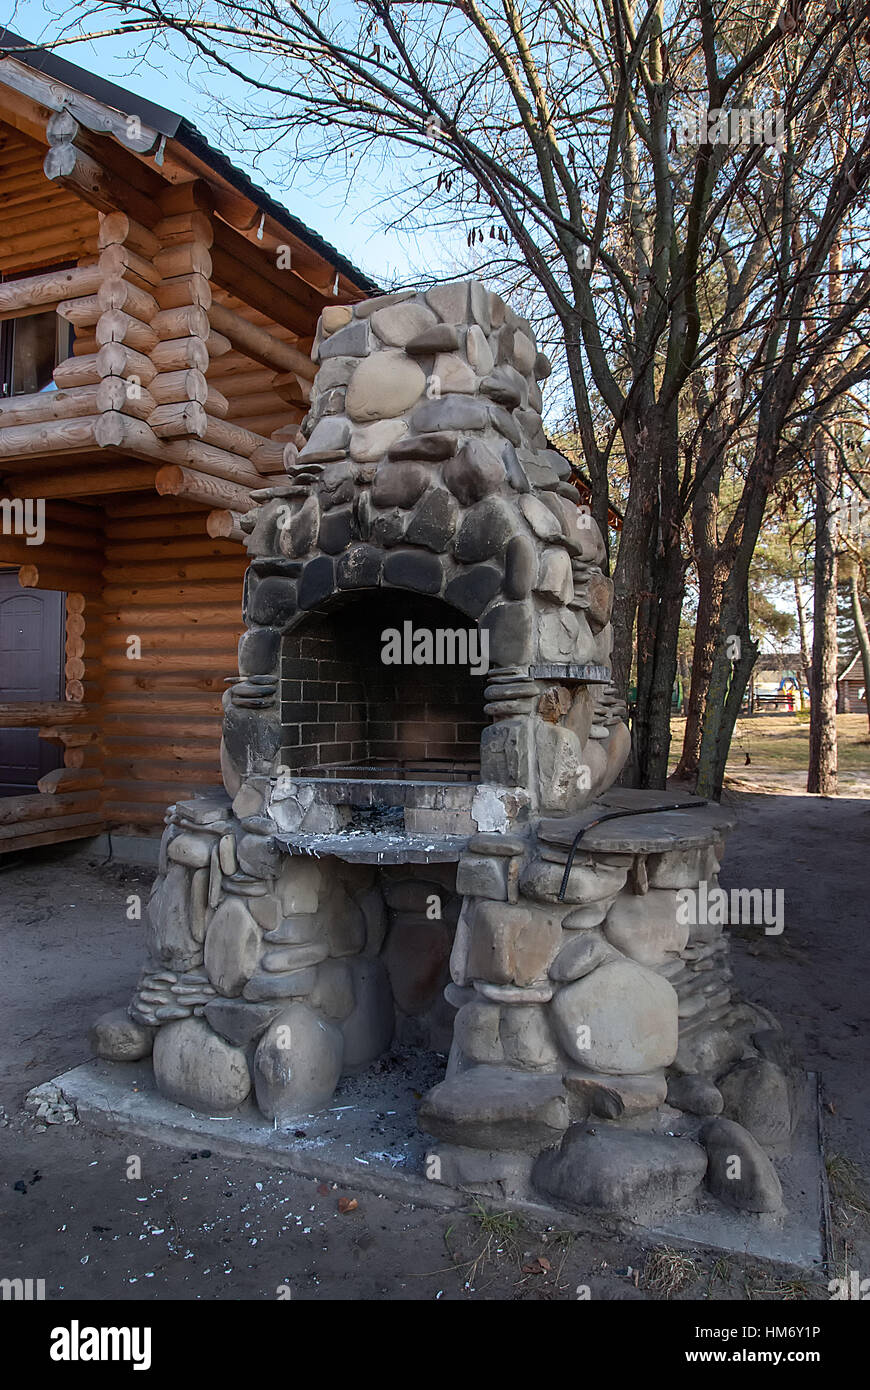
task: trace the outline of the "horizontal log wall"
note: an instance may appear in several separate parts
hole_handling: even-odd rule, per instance
[[[14,472],[31,456],[53,456],[55,467],[66,467],[79,455],[107,449],[174,467],[157,488],[195,503],[239,507],[239,494],[231,488],[256,489],[261,477],[285,472],[284,444],[293,438],[305,410],[315,369],[298,334],[312,329],[316,296],[277,321],[252,304],[235,297],[228,285],[245,284],[254,261],[258,262],[257,281],[272,274],[270,262],[244,238],[229,235],[211,213],[209,192],[200,182],[161,188],[146,226],[128,209],[103,211],[96,236],[78,253],[78,267],[35,274],[0,288],[0,317],[54,308],[75,327],[74,355],[56,369],[57,392],[0,402],[0,456]],[[64,115],[50,124],[44,184],[48,199],[86,194],[79,177],[93,154],[90,144],[78,149],[81,129]],[[212,251],[217,231],[223,240],[223,278],[214,273]],[[280,306],[276,282],[266,296],[275,313]],[[137,473],[130,486],[151,482],[154,474]],[[46,495],[64,496],[64,487],[48,483]],[[106,187],[127,188],[108,170]],[[100,492],[117,491],[117,480],[109,478]],[[105,209],[106,198],[95,192],[93,202]],[[139,200],[132,206],[145,216]]]
[[[205,512],[175,499],[118,499],[107,503],[103,632],[103,688],[101,737],[105,786],[104,814],[110,827],[130,833],[155,831],[161,826],[168,803],[221,784],[219,749],[224,678],[237,671],[237,643],[242,631],[241,602],[246,556],[234,540],[208,537]],[[131,637],[141,640],[140,659],[127,657]]]
[[[157,833],[170,803],[221,783],[219,749],[224,678],[237,670],[237,643],[242,631],[241,602],[246,556],[236,541],[208,536],[205,511],[176,500],[151,495],[109,501],[106,511],[48,501],[45,544],[28,548],[22,538],[0,537],[0,563],[21,563],[21,575],[34,587],[67,589],[66,652],[66,701],[87,701],[80,714],[69,705],[47,704],[25,715],[27,723],[39,722],[41,736],[63,748],[64,768],[42,779],[41,795],[16,799],[0,829],[0,853],[97,833],[104,828],[130,833]]]
[[[45,146],[17,131],[4,139],[0,160],[0,272],[11,275],[24,270],[57,278],[57,272],[50,269],[61,263],[78,260],[95,251],[98,228],[97,212],[73,192],[47,181],[43,169]],[[21,310],[15,307],[15,281],[9,281],[0,297],[0,317],[44,311],[54,305],[39,298]],[[68,294],[59,283],[57,298],[64,299]],[[92,290],[82,289],[81,293],[96,292]]]

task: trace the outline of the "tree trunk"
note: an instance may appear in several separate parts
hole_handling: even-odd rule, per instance
[[[815,440],[814,461],[816,482],[813,629],[809,755],[807,791],[827,796],[836,796],[838,764],[836,713],[837,671],[837,470],[833,448],[826,434],[819,430]]]
[[[684,588],[684,568],[679,548],[672,541],[656,569],[654,583],[657,599],[648,601],[654,612],[651,648],[648,653],[642,704],[640,679],[638,693],[638,760],[639,784],[645,787],[664,788],[667,778],[670,747],[670,728],[672,697],[677,668],[677,652]]]
[[[690,685],[691,673],[689,661],[685,651],[678,652],[678,686],[679,698],[678,705],[679,713],[684,714]]]
[[[567,361],[574,400],[578,428],[591,487],[590,511],[600,530],[609,554],[603,567],[606,574],[611,573],[609,523],[609,484],[606,463],[597,442],[593,416],[590,407],[580,344],[581,330],[579,318],[572,316],[561,319]]]
[[[691,669],[691,682],[686,713],[686,724],[681,755],[673,777],[694,784],[698,771],[704,713],[716,647],[716,635],[721,607],[724,574],[716,562],[718,501],[722,469],[721,462],[712,466],[707,462],[711,452],[720,457],[722,441],[719,434],[711,434],[704,442],[699,467],[705,476],[692,509],[692,532],[698,575],[699,590]]]
[[[645,786],[644,773],[647,764],[649,745],[649,705],[652,688],[658,615],[657,594],[657,548],[661,525],[661,514],[657,499],[654,507],[647,540],[647,552],[645,558],[645,581],[637,607],[635,656],[636,660],[636,695],[633,731],[634,774],[633,785]]]
[[[804,685],[809,689],[810,683],[811,662],[807,644],[806,620],[803,603],[802,587],[799,578],[795,577],[793,581],[799,632],[800,649],[802,668],[802,678],[799,693],[800,710],[805,710]]]
[[[721,796],[728,756],[736,723],[757,656],[758,646],[751,638],[748,609],[748,587],[745,574],[735,566],[725,581],[717,641],[706,704],[696,791],[699,795],[719,800]]]
[[[714,567],[711,571],[701,574],[691,668],[691,681],[688,700],[682,752],[674,774],[675,779],[694,782],[697,777],[701,744],[703,722],[715,654],[722,595],[722,577]]]
[[[810,728],[807,792],[836,797],[838,787],[838,757],[836,716],[838,647],[837,632],[837,553],[839,541],[838,511],[839,469],[832,441],[819,425],[814,442],[815,502],[815,531],[812,664]],[[842,244],[839,230],[828,255],[828,309],[832,316],[838,311],[841,301]],[[838,155],[842,160],[846,145],[845,135],[841,131],[838,137]]]
[[[621,698],[626,699],[631,676],[636,612],[641,591],[647,586],[647,559],[649,538],[655,504],[655,490],[641,465],[632,481],[625,510],[618,552],[613,573],[615,596],[612,622],[614,637],[611,661],[613,683]]]
[[[767,420],[760,420],[756,452],[741,502],[742,524],[738,533],[733,534],[727,547],[720,548],[716,563],[724,577],[720,615],[716,630],[715,653],[704,714],[697,786],[697,794],[718,799],[721,795],[730,744],[745,692],[756,660],[758,645],[752,640],[749,621],[749,571],[773,481],[776,449],[775,432],[766,428]],[[768,415],[775,402],[766,408]]]
[[[638,688],[635,724],[635,751],[639,786],[661,788],[666,784],[670,746],[671,703],[677,666],[680,618],[685,586],[685,568],[682,556],[678,486],[678,434],[676,409],[672,408],[665,416],[653,411],[647,423],[648,437],[654,436],[658,478],[656,503],[649,532],[648,565],[649,582],[638,610],[638,640],[637,644]]]
[[[861,603],[857,566],[853,566],[849,578],[849,582],[853,621],[861,655],[865,689],[865,701],[867,705],[868,719],[870,725],[870,638]]]

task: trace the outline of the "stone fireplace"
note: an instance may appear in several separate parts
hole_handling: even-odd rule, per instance
[[[297,448],[287,449],[288,481],[263,491],[245,522],[249,557],[238,673],[227,682],[221,756],[226,795],[171,806],[146,923],[147,961],[128,1011],[95,1026],[97,1052],[116,1061],[152,1056],[156,1085],[165,1097],[202,1114],[258,1113],[281,1127],[329,1103],[340,1078],[374,1065],[395,1041],[449,1054],[444,1078],[421,1102],[418,1123],[431,1140],[425,1175],[466,1190],[635,1215],[693,1199],[704,1184],[724,1202],[753,1211],[777,1210],[781,1191],[769,1153],[791,1133],[795,1077],[773,1017],[733,998],[723,929],[680,920],[679,892],[716,881],[730,819],[691,800],[662,814],[662,795],[614,788],[630,747],[624,707],[610,685],[612,583],[603,572],[604,541],[542,429],[540,384],[551,370],[527,322],[475,281],[325,310],[312,353],[320,366]],[[732,1182],[727,1160],[737,1154],[743,1178]]]

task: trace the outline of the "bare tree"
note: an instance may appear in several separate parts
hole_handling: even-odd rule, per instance
[[[370,0],[352,5],[266,0],[220,4],[188,0],[125,2],[123,31],[168,44],[181,34],[206,66],[245,83],[245,101],[221,105],[242,142],[288,150],[297,169],[366,171],[375,157],[401,178],[399,217],[466,230],[471,266],[488,243],[487,273],[526,296],[530,312],[565,363],[568,413],[576,419],[595,517],[607,534],[609,461],[621,451],[627,475],[623,528],[614,562],[614,675],[623,690],[629,683],[636,632],[638,664],[636,763],[642,783],[662,786],[668,767],[671,701],[687,563],[683,523],[692,514],[699,534],[715,501],[729,414],[758,426],[741,505],[709,567],[716,593],[705,614],[709,694],[704,697],[705,785],[719,787],[734,719],[712,709],[748,674],[749,666],[717,668],[726,635],[745,634],[746,661],[752,656],[746,605],[748,564],[780,461],[780,440],[818,360],[866,310],[870,282],[846,296],[836,331],[819,322],[803,334],[813,288],[835,227],[864,196],[868,177],[866,120],[851,119],[847,152],[839,168],[830,149],[829,128],[866,79],[868,64],[854,37],[870,22],[868,0],[789,0],[746,7],[695,0],[668,8],[659,0],[449,0],[417,4]],[[700,450],[684,449],[685,433],[697,401],[732,392],[735,365],[745,368],[742,385]],[[744,115],[782,112],[782,138],[772,144],[744,132]],[[118,12],[112,0],[94,0],[73,22],[82,29],[97,12]],[[852,385],[865,378],[870,361],[853,369]]]
[[[870,178],[870,130],[865,119],[857,132],[852,124],[853,110],[837,75],[817,95],[816,121],[834,105],[842,114],[842,125],[826,127],[833,140],[825,187],[803,204],[799,200],[798,151],[790,140],[784,182],[777,271],[784,311],[773,315],[762,336],[761,355],[756,357],[760,381],[753,452],[739,501],[716,556],[721,585],[715,652],[707,694],[698,764],[698,791],[714,795],[721,789],[731,737],[757,651],[749,626],[748,595],[749,570],[769,499],[778,480],[804,456],[811,441],[834,413],[837,403],[868,378],[866,323],[870,278],[861,255],[845,266],[841,250],[847,236],[851,251],[864,235],[864,202],[852,195]],[[816,482],[826,492],[829,480],[817,471],[827,469],[827,454],[816,452]],[[821,292],[830,264],[829,295]]]

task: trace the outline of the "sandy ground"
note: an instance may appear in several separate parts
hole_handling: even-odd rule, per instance
[[[446,1214],[220,1157],[116,1140],[79,1125],[43,1126],[21,1107],[26,1091],[86,1059],[88,1023],[103,1010],[126,1002],[140,962],[140,927],[125,918],[126,895],[148,892],[149,873],[116,865],[90,867],[76,848],[60,847],[0,861],[0,919],[4,966],[0,983],[0,1277],[44,1278],[52,1299],[574,1300],[585,1285],[594,1299],[828,1299],[824,1281],[802,1270],[689,1249],[680,1251],[642,1235],[574,1235],[476,1209]],[[741,815],[726,861],[724,883],[786,889],[786,929],[780,938],[745,930],[734,939],[735,970],[742,992],[774,1009],[808,1066],[822,1073],[834,1194],[836,1268],[870,1269],[864,1177],[870,1167],[870,1083],[865,1062],[870,1016],[870,958],[866,946],[870,869],[870,812],[864,800],[730,794]],[[132,1144],[142,1164],[141,1180],[127,1178]],[[356,1209],[341,1215],[337,1199],[357,1197]]]
[[[741,717],[737,722],[726,768],[726,785],[736,790],[798,795],[806,795],[807,771],[809,756],[809,713],[779,711]],[[841,798],[870,798],[870,733],[866,714],[837,715],[838,767],[838,791]],[[682,716],[674,716],[671,722],[671,768],[675,767],[681,751],[686,721]]]

